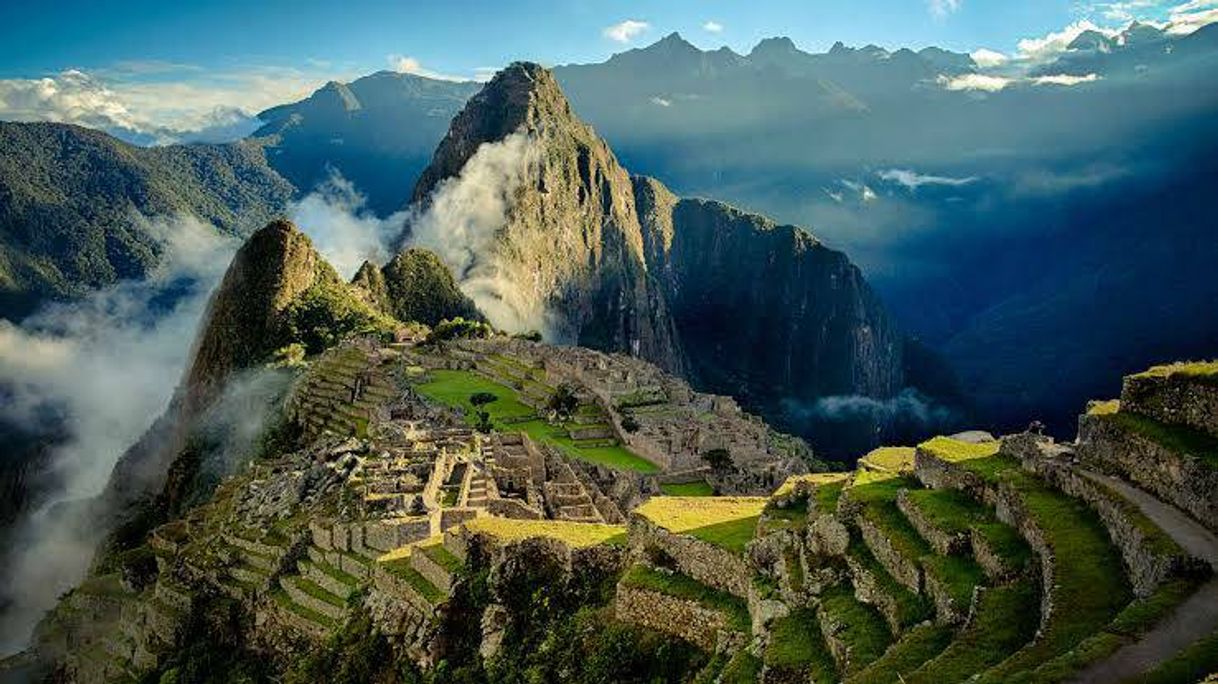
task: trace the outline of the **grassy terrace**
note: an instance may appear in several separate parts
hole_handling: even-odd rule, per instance
[[[860,465],[873,470],[891,473],[909,473],[913,471],[915,449],[911,447],[880,447],[868,453],[859,460]]]
[[[982,596],[975,618],[944,651],[905,678],[909,684],[940,684],[944,682],[961,682],[1001,661],[1033,638],[1037,629],[1039,611],[1029,608],[1037,604],[1037,594],[1029,582],[1023,581],[1017,583],[989,589]]]
[[[1130,602],[1131,594],[1119,554],[1098,517],[1085,503],[1056,491],[1020,468],[1017,460],[997,454],[997,444],[991,450],[945,438],[936,438],[922,446],[938,457],[957,463],[992,484],[1008,486],[1022,501],[1033,523],[1041,530],[1055,557],[1053,570],[1054,602],[1058,609],[1051,616],[1038,640],[986,674],[989,681],[1003,681],[1019,671],[1032,669],[1072,649],[1089,636],[1103,629]]]
[[[336,596],[310,580],[302,577],[295,577],[287,579],[293,583],[296,588],[313,598],[340,608],[345,606],[345,601],[340,597]]]
[[[381,561],[382,566],[394,576],[404,581],[430,604],[435,605],[443,601],[446,597],[442,591],[411,567],[409,556],[391,560]]]
[[[851,654],[850,671],[859,671],[880,658],[891,643],[891,636],[887,625],[881,615],[873,608],[858,601],[849,590],[839,589],[823,594],[820,610],[830,622],[840,627],[835,636],[848,646]]]
[[[1209,674],[1218,671],[1218,632],[1196,642],[1169,660],[1163,663],[1153,670],[1133,680],[1142,684],[1174,684],[1182,682],[1199,682]]]
[[[703,481],[697,482],[662,484],[660,485],[662,493],[667,496],[702,497],[714,496],[714,490],[711,485]]]
[[[722,613],[731,629],[749,634],[751,629],[751,621],[747,606],[743,600],[730,594],[709,587],[679,573],[663,573],[643,565],[635,565],[625,573],[620,581],[625,586],[648,590],[692,601]]]
[[[834,661],[825,645],[813,610],[809,608],[799,608],[787,616],[774,621],[770,628],[770,637],[763,659],[766,666],[810,674],[810,682],[829,682],[837,680]]]
[[[1024,684],[1046,684],[1069,681],[1089,665],[1102,660],[1150,630],[1193,593],[1203,580],[1197,579],[1180,579],[1164,584],[1154,595],[1133,601],[1102,631],[1087,638],[1072,650],[1039,666],[1033,671],[1019,673],[1009,678],[1008,682]]]
[[[295,603],[291,599],[284,590],[277,588],[269,594],[276,604],[281,608],[292,612],[309,621],[323,626],[329,629],[336,629],[339,623],[327,616]]]
[[[1218,382],[1218,360],[1204,361],[1182,362],[1155,366],[1131,377],[1164,377],[1181,376],[1211,380]]]
[[[537,418],[534,410],[520,401],[515,390],[473,372],[440,369],[430,372],[426,382],[416,385],[417,391],[425,397],[447,405],[464,409],[467,420],[471,425],[477,422],[476,411],[468,400],[475,393],[490,393],[498,399],[484,407],[496,429],[501,431],[524,432],[532,439],[556,446],[571,457],[623,470],[630,470],[647,473],[658,472],[658,466],[619,445],[582,445],[568,436],[569,425],[555,426]]]
[[[1195,456],[1211,467],[1218,468],[1218,439],[1201,431],[1186,426],[1166,424],[1144,416],[1119,411],[1114,413],[1101,414],[1101,418],[1111,422],[1123,431],[1141,436],[1174,452],[1185,453]]]
[[[944,651],[952,641],[954,633],[950,627],[932,624],[925,624],[914,628],[888,649],[882,657],[855,675],[845,680],[849,684],[893,684],[901,681],[918,668]]]
[[[323,573],[333,578],[344,585],[351,587],[356,587],[362,583],[360,579],[326,562],[311,560],[303,562],[313,565]]]
[[[974,532],[984,538],[988,547],[1002,559],[1004,566],[1011,568],[1025,567],[1031,560],[1031,549],[1013,528],[996,520],[989,509],[959,491],[921,489],[908,491],[908,500],[936,528],[950,535]]]
[[[452,575],[461,571],[463,567],[462,561],[448,550],[441,542],[436,542],[418,546],[416,551],[423,554]]]
[[[845,479],[818,485],[812,497],[816,510],[824,514],[831,514],[835,512],[842,492],[845,484]]]
[[[863,542],[852,537],[847,554],[873,576],[881,591],[894,599],[898,608],[898,622],[904,629],[921,622],[931,616],[932,610],[931,605],[923,598],[895,580],[875,558]]]
[[[485,534],[506,542],[519,541],[525,539],[543,537],[557,539],[573,547],[581,548],[604,544],[624,544],[626,540],[626,531],[624,526],[618,525],[594,524],[551,520],[520,520],[491,517],[480,517],[465,523],[465,528],[472,532]]]
[[[747,543],[753,539],[760,514],[769,500],[763,497],[654,497],[635,511],[658,526],[674,533],[686,534],[736,554],[742,554]]]

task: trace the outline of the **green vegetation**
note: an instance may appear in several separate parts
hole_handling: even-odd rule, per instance
[[[944,682],[961,682],[1001,661],[1033,638],[1038,627],[1039,611],[1029,608],[1038,604],[1036,593],[1030,582],[1022,581],[1014,584],[987,589],[982,595],[975,618],[942,653],[906,677],[907,684],[940,684]]]
[[[1099,416],[1110,415],[1117,413],[1120,409],[1120,400],[1114,399],[1115,400],[1097,401],[1089,402],[1087,409],[1087,415]]]
[[[932,607],[923,597],[896,581],[879,562],[861,540],[852,537],[847,554],[869,574],[873,577],[878,589],[893,599],[897,607],[897,623],[904,629],[931,617]]]
[[[704,481],[696,481],[698,482],[680,483],[669,483],[660,485],[661,491],[664,495],[669,496],[704,497],[714,495],[714,488],[709,484]]]
[[[292,582],[296,588],[315,599],[339,607],[345,607],[345,600],[331,593],[315,583],[303,577],[297,577],[287,579]]]
[[[1131,377],[1164,377],[1181,376],[1212,379],[1218,379],[1218,360],[1212,361],[1202,361],[1180,362],[1155,366]]]
[[[831,514],[836,511],[839,499],[845,485],[844,479],[843,481],[832,482],[818,485],[814,491],[813,498],[817,510],[822,513],[827,514]]]
[[[489,324],[476,320],[469,320],[462,317],[457,317],[450,320],[443,320],[432,328],[425,341],[429,344],[434,344],[456,339],[483,339],[488,338],[495,332]]]
[[[751,621],[747,606],[743,600],[731,594],[712,588],[682,574],[660,572],[644,565],[635,565],[622,576],[621,583],[625,586],[654,591],[667,595],[692,601],[719,612],[725,616],[729,627],[742,633],[749,634],[751,629]]]
[[[955,604],[965,611],[970,604],[974,588],[984,583],[984,574],[979,565],[970,558],[959,556],[928,555],[921,559],[922,566],[928,577],[936,579],[947,592]]]
[[[554,520],[514,520],[492,517],[480,517],[465,523],[465,528],[471,532],[485,534],[504,541],[516,541],[529,538],[546,537],[559,540],[573,547],[581,548],[603,544],[621,544],[625,542],[626,533],[625,526],[582,523]]]
[[[288,610],[310,621],[323,626],[329,629],[334,629],[338,627],[338,623],[330,617],[293,602],[289,596],[281,588],[277,588],[270,593],[271,598],[280,608]]]
[[[985,442],[978,444],[963,441],[947,437],[939,436],[919,445],[919,449],[924,449],[941,459],[950,462],[957,462],[989,457],[996,455],[1001,443],[997,441]]]
[[[1198,682],[1210,674],[1218,671],[1218,631],[1209,636],[1202,638],[1174,657],[1161,664],[1153,670],[1132,680],[1141,684],[1172,684]]]
[[[536,411],[520,401],[516,391],[474,372],[442,369],[430,371],[426,380],[415,387],[418,392],[429,399],[465,410],[467,423],[476,426],[478,409],[469,401],[476,394],[491,394],[496,400],[483,405],[495,429],[510,432],[523,432],[536,441],[548,443],[557,447],[573,458],[618,469],[647,473],[658,472],[659,468],[620,445],[582,445],[570,438],[567,424],[553,425],[536,418]]]
[[[747,543],[753,539],[761,512],[768,503],[768,499],[761,497],[654,497],[638,508],[636,512],[660,527],[674,533],[687,534],[736,554],[742,554]]]
[[[1136,600],[1128,606],[1102,631],[1087,638],[1076,647],[1031,671],[1018,673],[1009,678],[1009,682],[1024,684],[1047,684],[1068,681],[1088,666],[1109,656],[1125,645],[1150,630],[1192,594],[1202,581],[1198,579],[1179,579],[1165,584],[1151,596]]]
[[[858,601],[849,590],[837,589],[823,595],[820,610],[825,617],[840,628],[834,635],[848,646],[851,656],[849,667],[850,672],[859,671],[880,658],[891,643],[891,637],[886,623],[875,609]]]
[[[880,447],[863,456],[859,461],[860,466],[883,472],[894,473],[909,473],[913,471],[915,450],[911,447]]]
[[[1086,637],[1100,630],[1128,603],[1131,596],[1119,553],[1110,541],[1098,515],[1083,502],[1051,489],[1038,479],[1022,470],[1014,459],[996,455],[986,456],[984,450],[947,444],[954,441],[937,438],[940,446],[932,451],[941,457],[945,455],[991,484],[1004,486],[1020,498],[1031,520],[1041,531],[1054,554],[1053,577],[1054,604],[1068,608],[1054,612],[1039,639],[987,674],[994,682],[1020,671],[1031,668],[1070,650]]]
[[[762,659],[767,667],[793,671],[808,674],[813,682],[828,682],[836,680],[835,664],[824,643],[814,611],[809,608],[799,608],[788,615],[773,622],[770,628],[770,638]],[[809,677],[805,675],[802,679],[807,681]]]
[[[954,633],[950,627],[932,624],[926,624],[915,627],[884,653],[882,657],[855,675],[846,680],[848,684],[894,684],[901,681],[925,663],[933,659],[946,649],[952,641]],[[832,681],[831,677],[822,681]]]
[[[440,603],[446,598],[445,594],[410,565],[410,560],[408,556],[385,561],[381,561],[381,565],[392,574],[405,582],[428,602],[434,605]]]
[[[1124,431],[1141,436],[1171,451],[1193,455],[1212,467],[1218,468],[1218,439],[1199,430],[1186,426],[1163,423],[1141,415],[1123,412],[1118,412],[1102,416],[1103,420],[1110,421]]]
[[[449,269],[435,253],[424,249],[412,248],[397,253],[382,269],[377,285],[382,283],[385,290],[383,298],[379,297],[391,314],[402,321],[414,321],[430,326],[436,326],[446,320],[458,320],[479,321],[480,315],[474,303],[460,291]]]
[[[742,648],[728,662],[724,668],[718,681],[722,684],[756,684],[759,680],[763,662]]]
[[[284,311],[284,336],[280,348],[294,343],[303,345],[309,354],[317,354],[352,336],[371,333],[384,335],[392,332],[397,323],[393,319],[375,310],[361,300],[326,265],[324,274],[316,278],[314,284],[292,301]]]
[[[464,565],[462,561],[448,550],[440,541],[435,543],[423,544],[417,546],[415,552],[423,553],[427,558],[431,560],[451,574],[456,574],[462,571]]]

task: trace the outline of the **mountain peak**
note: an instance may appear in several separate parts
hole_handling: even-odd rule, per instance
[[[783,36],[762,39],[749,53],[749,57],[755,57],[763,55],[777,55],[797,53],[799,50],[791,38]]]
[[[440,180],[457,174],[482,143],[498,141],[523,128],[535,128],[545,122],[561,122],[574,120],[569,103],[551,72],[538,64],[529,62],[516,62],[501,70],[467,104],[452,122],[448,132],[436,150],[432,163],[421,175],[414,191],[413,200],[418,201],[426,197]]]

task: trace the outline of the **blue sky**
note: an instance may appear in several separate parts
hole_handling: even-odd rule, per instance
[[[1082,3],[1069,0],[836,0],[656,0],[649,2],[612,2],[604,0],[523,1],[323,2],[312,0],[245,2],[172,2],[141,0],[118,2],[72,0],[67,2],[9,3],[0,16],[0,77],[34,77],[71,68],[99,68],[123,62],[169,62],[221,69],[235,64],[298,65],[321,62],[352,66],[364,71],[386,67],[387,54],[409,55],[435,71],[470,76],[475,69],[527,58],[550,64],[603,59],[624,46],[603,35],[604,28],[630,18],[650,25],[633,42],[647,43],[675,29],[702,48],[726,45],[744,52],[763,37],[787,34],[806,50],[826,50],[836,39],[851,44],[875,43],[887,47],[937,45],[967,52],[981,47],[1011,51],[1021,38],[1043,35],[1084,17],[1103,19],[1103,13],[1113,5],[1132,5],[1150,16],[1170,2]],[[710,21],[722,27],[717,33],[702,28]]]
[[[388,2],[344,1],[172,2],[144,0],[67,0],[58,2],[5,2],[0,11],[0,118],[64,120],[106,128],[186,130],[225,122],[220,110],[233,106],[247,113],[305,96],[328,79],[347,80],[384,68],[452,78],[485,77],[494,69],[521,58],[548,64],[600,61],[627,48],[646,45],[675,30],[703,49],[727,46],[744,53],[764,37],[786,35],[807,51],[825,51],[837,40],[856,46],[873,43],[890,48],[935,45],[967,53],[982,49],[1019,57],[1027,41],[1068,37],[1084,26],[1117,27],[1135,18],[1169,21],[1173,11],[1218,18],[1218,0],[658,0],[622,2],[608,0],[506,1],[437,0]],[[172,139],[173,134],[152,132],[149,140]]]

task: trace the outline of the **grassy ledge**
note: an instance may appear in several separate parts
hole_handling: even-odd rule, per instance
[[[814,610],[807,608],[794,610],[790,615],[774,621],[770,628],[770,638],[765,651],[763,660],[767,667],[795,671],[805,675],[803,679],[818,682],[836,681],[835,665],[819,631]]]
[[[769,500],[763,497],[654,497],[634,511],[659,527],[678,534],[686,534],[736,554],[742,554],[747,543],[753,539],[759,517]]]
[[[851,655],[850,671],[859,671],[880,658],[892,642],[888,627],[881,615],[873,608],[860,602],[847,590],[837,590],[823,595],[820,607],[821,613],[833,623],[840,626],[836,636],[849,647]]]
[[[620,583],[624,586],[653,591],[670,596],[695,602],[724,614],[730,628],[748,634],[751,630],[751,621],[747,607],[743,600],[730,594],[712,588],[682,574],[661,572],[643,565],[635,565],[622,576]]]
[[[886,651],[882,657],[855,675],[846,680],[847,684],[893,684],[900,681],[918,668],[944,651],[952,641],[954,632],[950,627],[932,624],[925,624],[914,628]]]
[[[598,524],[551,520],[521,520],[491,517],[479,517],[464,523],[465,528],[470,532],[485,534],[505,542],[521,541],[525,539],[542,537],[555,539],[577,548],[581,548],[605,544],[624,544],[626,537],[626,527],[619,525]]]
[[[909,684],[936,684],[967,681],[970,677],[1001,661],[1033,638],[1037,629],[1038,611],[1028,609],[1037,603],[1036,593],[1030,582],[1022,581],[1017,583],[993,588],[983,592],[975,618],[944,651],[905,678]]]

